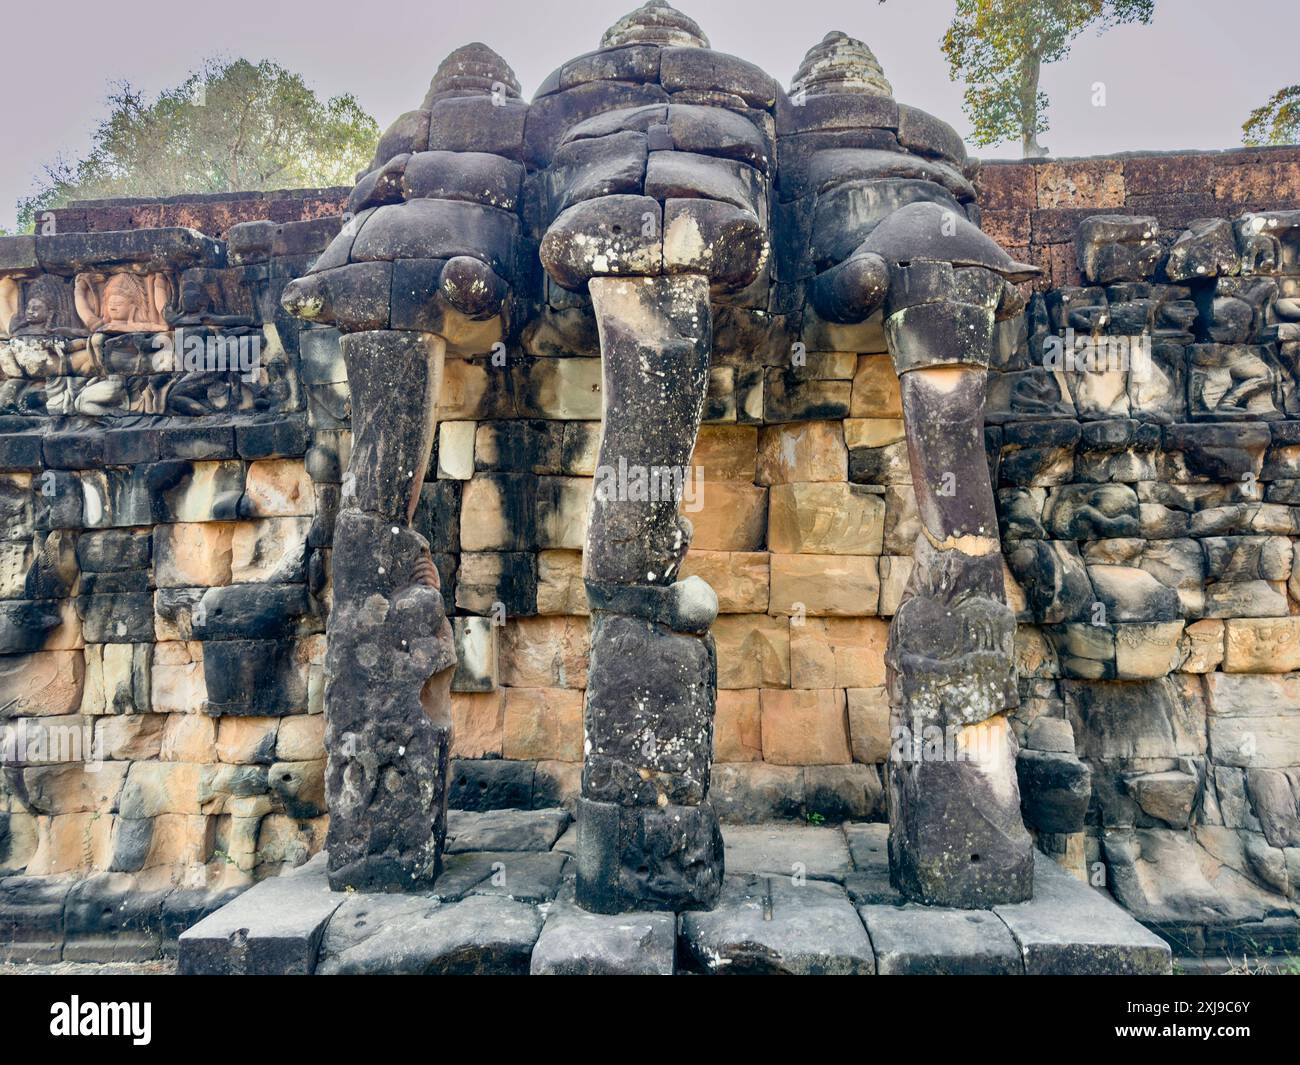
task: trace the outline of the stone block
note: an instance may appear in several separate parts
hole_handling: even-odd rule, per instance
[[[873,618],[808,618],[790,627],[791,687],[802,689],[847,688],[865,688],[883,685],[885,681],[884,655],[888,624]]]
[[[217,727],[215,719],[199,714],[168,714],[159,757],[161,761],[199,763],[215,761],[216,757],[215,751]]]
[[[784,618],[755,614],[719,615],[711,628],[717,654],[719,689],[749,689],[787,686],[790,681],[790,647],[789,622]]]
[[[320,975],[408,974],[417,975],[527,975],[531,954],[543,924],[536,906],[501,896],[476,895],[446,904],[437,896],[359,894],[351,896],[335,895],[342,903],[320,945]]]
[[[885,505],[883,497],[864,487],[837,482],[811,483],[778,484],[771,488],[768,522],[768,545],[773,552],[784,554],[812,554],[879,555],[883,548]]]
[[[1181,660],[1181,640],[1184,624],[1180,621],[1115,625],[1115,669],[1117,679],[1142,679],[1162,676],[1177,669]]]
[[[572,762],[582,761],[583,752],[582,693],[575,690],[554,688],[506,688],[501,754],[507,759],[550,759]]]
[[[762,760],[761,725],[759,691],[755,689],[733,690],[720,689],[717,694],[714,727],[714,744],[713,757],[716,762],[749,762]]]
[[[466,552],[528,551],[536,546],[537,479],[527,474],[513,473],[509,474],[480,474],[465,485],[461,505],[460,544]]]
[[[810,765],[804,768],[804,800],[807,818],[819,819],[819,823],[831,823],[882,816],[887,812],[880,771],[874,766],[854,764],[850,765]]]
[[[54,716],[75,713],[82,707],[86,676],[85,656],[82,651],[64,650],[60,651],[35,651],[25,654],[0,656],[0,692],[4,693],[0,718]]]
[[[677,921],[674,915],[663,913],[638,913],[609,916],[589,913],[570,903],[558,902],[551,907],[531,956],[530,975],[674,975]]]
[[[301,461],[294,459],[266,459],[249,464],[245,485],[245,495],[240,508],[251,517],[312,516],[315,510],[315,495],[311,479]]]
[[[499,690],[476,692],[453,691],[451,696],[452,738],[451,754],[453,758],[477,759],[501,754],[504,722],[504,694]]]
[[[231,543],[235,525],[227,522],[205,522],[154,526],[154,580],[159,587],[221,586],[230,583],[232,562]]]
[[[152,709],[159,713],[186,713],[201,708],[208,698],[203,663],[203,643],[196,641],[167,641],[155,644],[150,679],[150,700]]]
[[[306,516],[293,516],[235,523],[230,540],[230,580],[235,583],[302,583],[305,578],[308,540],[313,518]]]
[[[1266,675],[1211,673],[1206,676],[1209,742],[1217,764],[1246,768],[1285,769],[1300,763],[1300,674]]]
[[[448,814],[448,853],[462,853],[474,851],[511,852],[522,851],[549,851],[570,824],[570,815],[562,809],[516,810],[501,809],[481,812],[456,810]]]
[[[701,497],[696,503],[684,502],[680,510],[693,526],[692,547],[701,550],[749,552],[762,550],[766,538],[768,490],[754,485],[737,482],[706,482],[702,488]]]
[[[993,911],[1009,928],[1021,951],[1027,975],[1163,975],[1171,971],[1171,952],[1167,943],[1135,921],[1104,894],[1077,881],[1045,855],[1035,852],[1035,889],[1032,901],[995,907]]]
[[[877,558],[869,556],[794,554],[772,554],[771,559],[771,582],[769,612],[778,615],[809,616],[870,616],[877,614],[880,592]]]
[[[532,761],[515,761],[498,758],[484,759],[461,759],[453,760],[450,767],[449,806],[453,809],[481,810],[507,808],[529,808],[532,804],[536,763]]]
[[[475,469],[475,439],[477,423],[470,421],[445,421],[439,424],[437,477],[466,481],[473,477]]]
[[[324,716],[319,714],[289,716],[280,722],[275,745],[276,760],[280,762],[317,762],[325,757],[324,737],[325,733]]]
[[[992,913],[907,904],[903,906],[875,905],[859,906],[859,912],[870,936],[876,956],[879,975],[1018,975],[1023,973],[1019,947],[1004,923]]]
[[[456,669],[452,679],[452,692],[490,692],[497,688],[499,673],[498,638],[499,628],[492,619],[471,616],[452,619],[457,659]]]
[[[275,876],[252,888],[181,934],[176,970],[183,975],[310,975],[316,971],[317,953],[331,917],[347,896],[331,891],[325,879],[324,857],[314,866],[291,876]]]
[[[764,761],[784,765],[848,764],[853,761],[849,741],[848,722],[844,692],[840,689],[814,690],[793,690],[765,689],[760,694]]]
[[[892,743],[888,694],[882,685],[877,687],[849,688],[846,692],[850,740],[854,762],[870,764],[882,764],[887,761]]]
[[[697,972],[716,974],[869,975],[875,972],[875,958],[866,933],[842,887],[810,880],[796,887],[785,874],[779,877],[740,876],[728,878],[717,906],[709,912],[683,914],[680,938],[686,964]]]
[[[466,552],[460,556],[460,566],[457,572],[455,601],[458,608],[464,611],[487,615],[503,609],[507,616],[536,614],[537,586],[537,556],[528,552]]]
[[[1185,628],[1180,643],[1181,664],[1179,668],[1184,672],[1201,674],[1212,672],[1222,664],[1224,654],[1225,622],[1217,619],[1206,619],[1188,624]]]
[[[507,686],[521,688],[562,688],[581,689],[587,687],[587,671],[590,643],[587,619],[574,617],[522,617],[510,619],[500,631],[501,682]]]
[[[757,427],[744,425],[704,425],[698,432],[690,465],[703,470],[705,482],[736,481],[751,484],[755,481],[756,457],[759,445],[759,431]]]
[[[542,615],[586,615],[588,611],[586,593],[581,571],[582,567],[582,552],[575,550],[542,550],[537,557],[537,614]]]
[[[755,824],[777,819],[789,819],[803,816],[803,767],[773,765],[758,761],[745,763],[717,763],[712,768],[710,798],[723,822],[738,824]]]
[[[1231,618],[1225,621],[1223,671],[1230,673],[1280,674],[1300,670],[1300,617],[1280,618]]]
[[[902,403],[898,380],[889,355],[859,355],[857,371],[853,379],[850,418],[873,418],[900,419],[902,415]]]
[[[770,485],[820,481],[841,482],[848,478],[848,455],[843,431],[839,422],[814,421],[763,427],[759,440],[757,479],[759,484]]]
[[[678,574],[680,579],[698,575],[717,593],[720,614],[765,613],[768,607],[769,567],[768,555],[764,552],[729,552],[692,549],[684,560]]]

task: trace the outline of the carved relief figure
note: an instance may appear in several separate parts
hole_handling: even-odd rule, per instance
[[[71,288],[66,279],[46,273],[24,283],[22,311],[10,322],[10,331],[13,336],[40,335],[80,337],[86,335],[78,320]]]
[[[106,275],[98,273],[78,273],[75,282],[76,310],[86,328],[94,332],[153,332],[167,329],[166,311],[172,301],[172,286],[169,277],[159,273],[143,275],[126,272],[119,272]]]

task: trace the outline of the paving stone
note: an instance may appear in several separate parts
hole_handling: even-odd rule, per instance
[[[1107,896],[1079,882],[1047,856],[1035,851],[1034,897],[1030,901],[995,907],[993,912],[1005,922],[1022,950],[1027,975],[1157,975],[1171,972],[1170,945],[1137,922]]]
[[[476,852],[464,856],[471,859],[470,866],[477,865],[484,869],[484,876],[471,890],[470,894],[498,896],[531,903],[543,903],[554,899],[561,885],[570,856],[560,852],[498,851],[494,852]],[[448,860],[459,856],[449,855]]]
[[[843,881],[852,901],[860,905],[895,904],[901,901],[901,895],[890,881],[888,850],[889,827],[887,823],[855,823],[843,825],[843,829],[854,867]]]
[[[531,975],[674,975],[678,917],[670,913],[634,913],[603,915],[590,913],[570,902],[556,902],[551,907],[532,954],[530,969]]]
[[[726,869],[730,873],[759,873],[788,878],[800,874],[811,879],[842,882],[853,867],[843,833],[838,828],[773,824],[760,825],[728,825],[724,831]]]
[[[566,829],[553,846],[553,851],[561,852],[570,855],[576,855],[578,846],[578,829],[576,821]]]
[[[526,975],[530,957],[543,921],[535,906],[497,896],[476,895],[454,903],[427,896],[357,894],[346,898],[325,933],[317,972],[322,975],[401,974],[420,975]]]
[[[178,972],[189,975],[310,975],[315,969],[319,945],[329,919],[347,896],[330,891],[325,874],[324,853],[312,861],[310,870],[298,875],[266,879],[180,935]]]
[[[986,911],[963,910],[908,904],[903,906],[873,905],[859,906],[859,913],[867,928],[876,957],[879,975],[1001,975],[1022,974],[1023,968],[1019,947],[1007,928],[997,916]]]
[[[684,958],[693,970],[709,974],[869,975],[875,973],[875,959],[867,934],[842,888],[810,879],[797,887],[786,877],[728,876],[715,910],[682,915],[680,942]]]
[[[561,809],[537,810],[494,810],[482,812],[450,811],[448,817],[447,853],[490,850],[497,851],[549,851],[569,824],[571,815]]]

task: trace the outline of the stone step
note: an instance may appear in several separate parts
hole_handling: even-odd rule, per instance
[[[981,911],[904,904],[888,883],[887,825],[857,823],[835,828],[782,824],[725,827],[728,873],[718,902],[710,911],[594,915],[576,906],[567,814],[546,810],[457,815],[451,824],[464,849],[448,855],[434,890],[415,894],[330,893],[320,857],[289,876],[265,881],[181,935],[180,973],[459,974],[603,975],[742,974],[1159,974],[1171,972],[1170,947],[1102,893],[1079,882],[1043,854],[1035,857],[1033,901]]]

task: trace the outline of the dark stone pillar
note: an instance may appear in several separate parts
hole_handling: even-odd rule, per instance
[[[891,880],[906,896],[929,904],[979,908],[1028,899],[1032,896],[1033,846],[1022,822],[1016,772],[1016,741],[1005,712],[1018,704],[1014,662],[1015,618],[1006,604],[996,512],[983,441],[985,385],[996,311],[1003,298],[1003,279],[987,269],[926,262],[894,269],[886,311],[886,335],[900,378],[910,462],[921,524],[911,581],[890,630],[887,657],[893,739],[889,768]]]
[[[712,905],[720,889],[723,870],[722,840],[708,795],[716,685],[715,649],[707,630],[717,613],[717,597],[702,579],[673,582],[691,541],[691,524],[676,513],[706,395],[711,329],[708,280],[700,275],[595,279],[589,283],[602,347],[604,416],[583,571],[593,616],[591,658],[585,708],[586,749],[579,807],[578,902],[591,911],[611,913],[640,909],[677,910]]]
[[[352,399],[353,447],[335,530],[333,560],[333,601],[328,628],[326,706],[329,880],[335,890],[401,891],[428,888],[438,875],[445,830],[447,773],[450,738],[450,682],[455,663],[454,643],[427,542],[409,527],[430,455],[445,343],[440,337],[419,332],[371,331],[346,334],[342,340]]]

